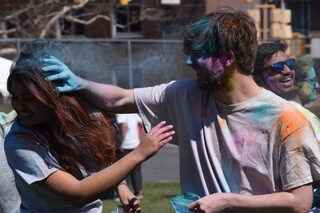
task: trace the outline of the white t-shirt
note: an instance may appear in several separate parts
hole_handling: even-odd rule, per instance
[[[102,203],[100,199],[81,207],[77,207],[65,201],[51,192],[39,185],[38,181],[43,180],[58,170],[62,169],[58,162],[49,150],[48,142],[44,136],[32,128],[24,126],[20,123],[19,119],[16,119],[12,126],[12,127],[5,140],[4,148],[7,157],[8,163],[12,170],[15,177],[15,182],[20,195],[22,204],[20,208],[22,213],[94,213],[102,213]],[[94,159],[86,153],[83,152],[87,160],[87,162],[91,171],[87,171],[79,167],[84,177],[87,177],[101,169],[100,164],[97,159]]]
[[[217,192],[230,192],[255,195],[287,190],[320,180],[320,151],[309,124],[305,117],[294,107],[283,99],[264,89],[255,97],[245,102],[233,105],[225,105],[217,102],[212,92],[206,94],[198,89],[196,80],[185,79],[153,87],[133,89],[136,103],[145,126],[148,131],[162,120],[166,120],[168,124],[172,124],[176,133],[172,142],[179,145],[180,171],[180,183],[182,192],[192,192],[202,196],[208,195]]]
[[[118,114],[117,117],[117,121],[119,124],[126,123],[127,125],[127,130],[126,134],[124,138],[123,147],[123,149],[135,149],[138,145],[140,141],[139,140],[139,135],[138,126],[142,121],[138,114]]]

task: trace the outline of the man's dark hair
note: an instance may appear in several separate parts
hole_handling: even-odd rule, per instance
[[[184,52],[189,56],[201,57],[216,56],[216,57],[223,56],[230,56],[231,52],[234,53],[235,59],[240,69],[241,73],[248,75],[252,73],[253,69],[257,46],[257,33],[254,20],[245,12],[235,10],[229,7],[223,7],[205,16],[196,22],[191,24],[186,27],[186,33],[184,39]]]
[[[271,59],[273,55],[279,51],[285,52],[287,50],[288,46],[286,43],[282,42],[274,42],[270,43],[264,43],[258,46],[257,50],[257,54],[255,62],[253,75],[257,78],[262,79],[263,79],[263,74],[266,63]]]

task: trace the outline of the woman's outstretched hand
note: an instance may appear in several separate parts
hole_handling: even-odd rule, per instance
[[[43,59],[43,62],[50,65],[48,65],[43,67],[42,70],[44,72],[51,72],[55,73],[50,75],[46,78],[51,81],[56,81],[58,80],[63,81],[63,85],[57,87],[58,91],[63,93],[64,92],[73,92],[79,90],[81,87],[81,79],[72,72],[66,65],[56,58],[52,56],[51,56],[48,58]]]
[[[142,139],[140,143],[136,149],[139,153],[145,160],[149,158],[157,152],[164,145],[172,140],[172,135],[175,134],[175,131],[169,131],[174,127],[171,125],[164,126],[166,122],[162,121],[148,132]]]

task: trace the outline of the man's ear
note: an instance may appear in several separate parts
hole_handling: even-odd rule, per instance
[[[235,57],[233,52],[231,51],[229,55],[227,57],[225,62],[225,66],[227,67],[231,65],[235,60]]]

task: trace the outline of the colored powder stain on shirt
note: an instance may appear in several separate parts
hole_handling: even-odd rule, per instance
[[[248,137],[249,136],[244,133],[241,134],[236,136],[238,137],[235,138],[235,145],[239,146],[237,147],[242,147],[242,149],[245,145],[245,142]]]
[[[276,110],[275,112],[275,107],[271,104],[262,104],[264,105],[257,106],[253,114],[253,120],[261,122],[261,120],[265,120],[272,123],[276,120],[277,114]],[[274,115],[275,116],[270,116],[270,115]],[[274,111],[274,113],[271,112]],[[267,117],[265,116],[268,115]]]
[[[238,146],[243,147],[247,146],[248,147],[253,145],[257,143],[264,143],[264,141],[267,141],[266,136],[264,133],[258,133],[253,130],[247,129],[249,128],[243,127],[245,128],[240,128],[238,132],[235,136],[235,144]]]
[[[285,139],[286,138],[293,133],[297,131],[301,128],[309,125],[308,121],[305,117],[299,110],[292,106],[285,105],[281,105],[281,106],[284,110],[279,115],[273,125],[277,125],[275,126],[281,125],[280,134],[281,134],[281,138]]]
[[[226,122],[227,121],[223,118],[222,118],[219,123],[220,125],[221,128]]]

